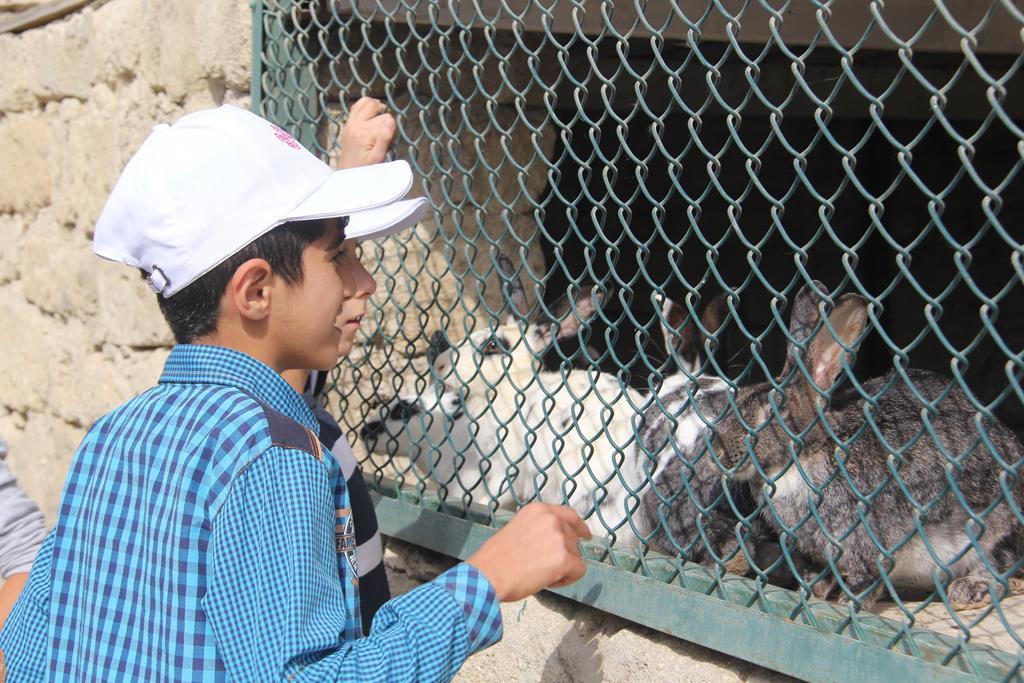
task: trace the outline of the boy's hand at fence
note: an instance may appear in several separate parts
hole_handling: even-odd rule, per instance
[[[573,583],[585,574],[585,565],[578,546],[580,539],[590,539],[590,532],[575,511],[568,507],[541,503],[531,503],[520,510],[510,522],[487,541],[468,561],[486,576],[492,585],[500,601],[507,602],[520,600],[548,587],[559,587]]]
[[[396,134],[397,126],[395,118],[389,113],[384,103],[372,97],[363,97],[350,107],[349,114],[340,134],[340,150],[337,162],[338,169],[352,168],[382,162]]]

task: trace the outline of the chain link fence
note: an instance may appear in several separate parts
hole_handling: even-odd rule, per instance
[[[409,160],[435,210],[413,233],[362,247],[364,259],[379,282],[361,347],[336,370],[332,400],[381,498],[492,527],[529,500],[567,503],[584,516],[596,539],[585,548],[613,592],[666,596],[610,608],[640,622],[701,640],[683,625],[692,595],[709,596],[700,608],[740,629],[705,643],[745,657],[766,657],[738,643],[754,639],[790,650],[814,633],[813,647],[760,662],[812,680],[895,674],[1011,679],[1024,677],[1024,597],[1018,596],[1024,553],[1024,388],[1024,185],[1023,11],[1013,0],[866,3],[701,0],[660,3],[551,0],[440,3],[423,0],[265,1],[254,3],[254,107],[330,160],[349,106],[362,93],[384,99],[400,123],[395,155]],[[826,671],[814,670],[812,650],[846,658]],[[429,533],[409,526],[404,536],[431,546]]]

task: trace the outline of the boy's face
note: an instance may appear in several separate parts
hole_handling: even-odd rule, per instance
[[[279,316],[276,329],[285,367],[308,370],[329,369],[336,365],[338,358],[350,352],[370,297],[376,289],[376,283],[360,262],[355,240],[340,241],[340,222],[332,220],[321,238],[307,247],[303,253],[303,279],[301,284],[285,288],[274,306]]]
[[[351,351],[363,317],[367,311],[368,299],[376,289],[376,283],[361,262],[358,252],[358,244],[356,240],[346,240],[343,245],[343,252],[340,256],[339,268],[343,280],[351,282],[350,290],[356,293],[344,301],[341,312],[336,320],[335,327],[341,332],[335,361],[332,366],[337,363],[337,359],[347,356]]]

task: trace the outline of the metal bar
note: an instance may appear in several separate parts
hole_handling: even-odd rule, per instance
[[[263,16],[264,5],[263,0],[252,0],[251,5],[253,14],[252,25],[252,60],[251,69],[250,110],[258,114],[262,113],[262,79],[264,71],[263,64]]]
[[[731,601],[627,571],[589,558],[587,575],[575,584],[552,592],[660,631],[808,681],[847,681],[861,683],[866,671],[884,672],[894,680],[904,677],[914,680],[953,681],[977,680],[974,676],[953,667],[966,665],[957,657],[946,667],[867,642],[873,634],[882,643],[892,636],[881,618],[864,617],[863,634],[860,640],[826,630],[841,621],[840,610],[824,605],[823,613],[815,613],[818,628],[754,608],[744,594],[744,585],[754,583],[738,577],[728,582],[740,592]],[[408,502],[415,494],[399,499],[372,492],[380,532],[462,560],[470,557],[497,529]],[[1012,657],[1000,662],[997,652],[972,647],[974,658],[982,662],[986,679],[1002,680],[1012,668]],[[939,658],[950,651],[945,638],[915,628],[916,642],[924,654]],[[781,595],[791,592],[773,588],[767,600],[778,604],[770,612],[785,613],[794,602]],[[707,572],[704,568],[693,567],[691,577]],[[482,513],[475,509],[470,515],[479,519]],[[934,635],[934,644],[927,643],[928,635]]]

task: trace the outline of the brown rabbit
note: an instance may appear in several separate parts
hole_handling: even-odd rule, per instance
[[[883,573],[897,592],[907,589],[943,590],[955,607],[974,605],[1003,594],[1021,563],[1023,475],[1016,466],[1024,450],[1015,435],[1000,423],[982,416],[955,382],[923,370],[894,371],[883,377],[841,385],[850,354],[856,352],[867,324],[868,302],[854,293],[838,297],[825,322],[822,317],[824,286],[817,281],[799,291],[793,306],[786,366],[777,382],[738,388],[733,404],[718,424],[715,446],[720,463],[739,481],[748,481],[764,503],[762,514],[766,521],[814,567],[804,577],[823,598],[842,580],[841,602],[854,601],[867,610],[878,600]]]

